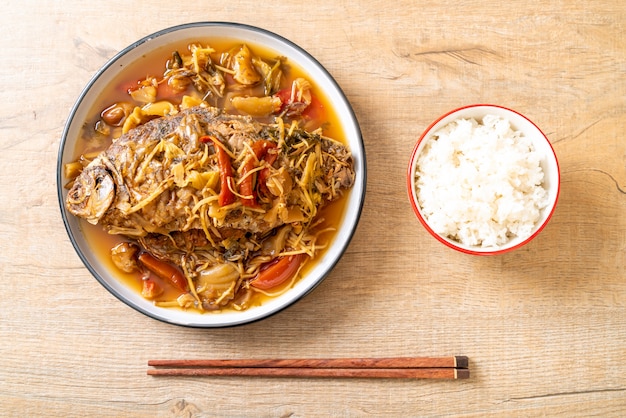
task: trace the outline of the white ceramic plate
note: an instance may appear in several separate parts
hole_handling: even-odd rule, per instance
[[[302,48],[282,37],[266,30],[241,24],[220,22],[198,22],[169,28],[150,35],[132,44],[117,54],[103,66],[86,86],[72,109],[64,130],[59,151],[57,171],[57,185],[61,214],[72,244],[86,267],[103,286],[119,299],[131,307],[155,319],[182,326],[212,328],[245,324],[265,318],[289,306],[310,292],[328,275],[345,251],[355,231],[361,212],[365,194],[366,178],[366,164],[364,147],[358,122],[348,101],[338,84],[321,64]],[[156,51],[169,53],[171,44],[187,40],[210,42],[210,38],[227,39],[264,46],[300,66],[328,97],[340,119],[355,164],[356,180],[348,198],[343,219],[337,234],[330,247],[303,278],[296,283],[293,289],[257,307],[240,312],[228,313],[198,313],[157,307],[115,277],[115,273],[106,268],[94,253],[84,236],[78,219],[67,212],[64,204],[67,193],[63,186],[67,181],[63,176],[63,166],[72,160],[76,141],[80,136],[81,128],[101,93],[124,68],[139,61],[144,60]]]

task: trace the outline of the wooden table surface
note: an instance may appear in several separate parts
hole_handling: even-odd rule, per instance
[[[626,89],[626,7],[622,1],[519,1],[504,5],[487,1],[379,1],[203,2],[197,1],[103,2],[22,0],[3,4],[0,22],[4,51],[1,58],[0,157],[0,416],[246,417],[319,416],[626,416]],[[323,284],[296,305],[264,321],[240,327],[214,330],[189,329],[154,321],[119,302],[92,277],[76,255],[61,221],[55,176],[60,137],[70,110],[84,85],[110,57],[136,40],[166,27],[189,22],[210,20],[246,23],[274,31],[305,48],[325,66],[343,88],[360,122],[367,154],[367,196],[358,229],[344,257]],[[422,130],[439,115],[456,107],[479,102],[503,105],[520,111],[542,128],[555,148],[562,169],[561,197],[551,223],[531,244],[504,256],[474,257],[452,251],[429,236],[412,213],[405,188],[405,170],[412,147]],[[469,356],[472,378],[458,381],[350,379],[194,378],[157,378],[146,375],[148,358],[375,357],[463,355]]]

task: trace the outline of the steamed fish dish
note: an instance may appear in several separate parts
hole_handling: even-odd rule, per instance
[[[263,235],[284,224],[302,223],[311,224],[319,206],[338,197],[342,190],[350,187],[354,179],[348,151],[343,145],[299,129],[286,130],[284,126],[255,124],[251,119],[224,114],[215,108],[195,107],[173,116],[152,121],[133,130],[116,141],[84,169],[69,192],[67,201],[70,212],[94,224],[101,223],[109,232],[139,237],[152,233],[164,235],[179,232],[204,230],[206,239],[217,247],[234,252],[245,250],[246,246],[236,240],[245,235]],[[231,238],[222,242],[224,236]]]
[[[289,79],[282,70],[284,59],[266,62],[245,46],[250,65],[242,70],[242,60],[218,58],[213,49],[205,48],[202,56],[192,45],[189,56],[174,53],[161,80],[145,79],[129,93],[135,102],[117,102],[103,110],[94,125],[95,137],[109,136],[108,146],[99,152],[82,153],[80,158],[66,167],[69,188],[66,203],[68,212],[120,239],[108,252],[119,272],[133,275],[140,281],[142,295],[160,305],[207,311],[226,309],[246,309],[254,304],[256,294],[272,296],[288,290],[298,278],[302,268],[324,248],[336,227],[325,220],[323,211],[352,187],[355,176],[350,150],[340,141],[324,136],[323,121],[316,121],[305,113],[313,101],[313,87],[302,78]],[[179,88],[178,94],[169,93],[167,100],[159,100],[159,86],[162,82]],[[241,47],[228,52],[232,57],[245,49]],[[145,87],[155,86],[153,96]]]

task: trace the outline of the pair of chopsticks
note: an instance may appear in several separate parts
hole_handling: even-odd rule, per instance
[[[148,360],[148,366],[154,367],[147,370],[147,374],[154,376],[226,376],[267,377],[321,377],[344,378],[392,378],[415,379],[469,379],[469,362],[467,356],[451,356],[449,357],[407,357],[385,358],[342,358],[320,359],[257,359],[171,360]]]

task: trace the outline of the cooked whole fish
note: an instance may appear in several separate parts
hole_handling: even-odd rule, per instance
[[[284,224],[306,224],[312,221],[321,206],[335,199],[352,186],[355,176],[350,151],[339,142],[297,128],[275,124],[262,124],[248,117],[229,115],[213,107],[198,106],[173,115],[152,120],[119,137],[90,163],[74,181],[67,196],[66,206],[69,212],[94,224],[101,224],[108,232],[154,241],[156,236],[175,236],[180,240],[211,242],[218,246],[230,236],[261,236]]]

